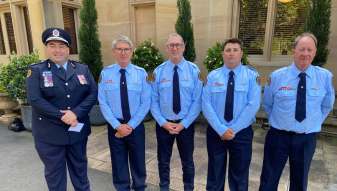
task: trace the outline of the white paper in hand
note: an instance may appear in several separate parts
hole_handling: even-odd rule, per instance
[[[84,125],[84,123],[76,123],[78,124],[74,127],[70,127],[68,130],[68,131],[79,132],[80,132]]]

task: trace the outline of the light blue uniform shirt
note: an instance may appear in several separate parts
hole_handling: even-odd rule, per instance
[[[298,122],[295,118],[295,114],[297,90],[299,79],[298,75],[301,71],[293,64],[274,71],[270,76],[270,84],[265,87],[263,99],[263,106],[268,115],[270,125],[275,128],[282,130],[291,131],[299,133],[306,133],[318,132],[321,130],[321,126],[328,114],[333,107],[335,96],[335,92],[332,83],[332,74],[327,70],[320,67],[310,65],[306,70],[306,117],[302,122]]]
[[[150,84],[146,81],[147,75],[146,71],[142,68],[129,63],[126,68],[126,77],[128,93],[129,106],[130,110],[131,118],[127,124],[134,129],[141,123],[145,116],[148,112],[150,108],[151,102],[151,88]],[[121,124],[117,119],[123,119],[122,108],[121,110],[120,87],[120,79],[121,73],[119,72],[121,68],[119,64],[114,64],[104,68],[101,73],[100,81],[98,85],[98,98],[101,110],[105,118],[109,123],[112,127],[116,129]]]
[[[213,129],[221,136],[230,128],[236,133],[252,124],[255,120],[255,116],[260,106],[261,92],[261,88],[258,81],[258,73],[253,69],[241,64],[233,69],[234,75],[234,83],[235,81],[234,94],[233,119],[229,122],[224,119],[227,85],[230,69],[224,66],[213,71],[207,76],[207,83],[203,90],[202,101],[202,110],[204,115]]]
[[[154,70],[155,81],[152,84],[152,97],[151,112],[153,116],[160,126],[162,126],[169,120],[177,120],[181,119],[181,123],[185,128],[189,127],[199,114],[201,109],[201,104],[202,82],[199,78],[200,71],[196,65],[184,59],[182,59],[180,63],[177,64],[178,67],[179,83],[181,110],[177,115],[173,111],[173,84],[174,64],[169,60],[163,63]]]

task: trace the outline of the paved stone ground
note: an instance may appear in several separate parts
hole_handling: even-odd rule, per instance
[[[315,191],[319,190],[332,191],[337,191],[337,137],[320,136],[317,145],[316,151],[312,162],[309,180],[309,186],[308,191]],[[111,164],[107,138],[107,131],[105,126],[93,127],[93,132],[89,139],[88,148],[89,166],[100,171],[111,173]],[[207,159],[206,142],[204,129],[205,125],[203,124],[198,124],[198,125],[195,137],[195,148],[194,157],[196,170],[195,185],[195,190],[205,190],[207,170]],[[151,185],[158,185],[159,179],[157,166],[156,151],[157,148],[155,130],[153,121],[145,122],[146,132],[146,164],[148,177],[147,182]],[[261,128],[254,127],[255,131],[253,146],[253,152],[252,161],[250,169],[250,177],[249,190],[252,191],[258,190],[260,173],[262,166],[264,139],[266,131]],[[181,166],[176,146],[175,145],[171,163],[171,190],[183,191]],[[279,186],[279,191],[287,191],[289,184],[289,168],[288,164],[283,172]]]
[[[43,173],[44,167],[37,154],[34,147],[33,138],[31,132],[25,131],[17,133],[8,130],[6,126],[0,123],[0,155],[1,159],[0,166],[0,191],[44,191],[48,190]],[[91,188],[94,191],[113,191],[111,173],[103,172],[99,170],[89,168],[88,172]],[[159,191],[158,187],[149,184],[147,191]],[[68,175],[68,187],[67,191],[74,191]]]

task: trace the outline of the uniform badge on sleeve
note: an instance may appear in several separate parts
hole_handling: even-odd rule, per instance
[[[267,81],[267,85],[270,85],[271,83],[271,77],[268,77]]]
[[[86,79],[84,75],[77,75],[79,81],[81,85],[83,85],[88,84]]]
[[[29,78],[32,74],[32,70],[30,69],[28,69],[27,74],[27,78]]]
[[[147,82],[150,83],[154,81],[155,81],[155,74],[153,73],[149,73],[146,78]]]
[[[42,74],[44,82],[44,87],[53,87],[53,83],[52,72],[50,71],[44,71]]]
[[[261,86],[261,79],[258,75],[256,78],[256,81],[259,86],[260,84]]]

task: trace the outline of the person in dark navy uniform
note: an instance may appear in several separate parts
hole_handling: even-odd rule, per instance
[[[42,40],[46,47],[46,53],[48,59],[39,63],[31,65],[29,68],[26,81],[28,102],[32,107],[32,131],[35,142],[35,147],[45,167],[45,176],[48,187],[50,191],[66,191],[67,179],[67,173],[67,168],[73,185],[76,191],[86,191],[90,190],[89,181],[87,175],[87,163],[86,150],[87,138],[91,131],[88,114],[92,107],[97,102],[97,87],[92,75],[87,66],[68,59],[69,55],[69,47],[71,43],[71,39],[68,33],[61,29],[57,28],[49,28],[44,31],[42,35]]]

